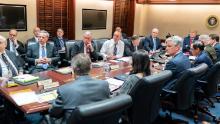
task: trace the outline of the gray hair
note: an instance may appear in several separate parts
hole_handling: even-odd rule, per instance
[[[175,46],[180,46],[182,49],[183,43],[183,39],[179,36],[171,36],[173,37],[168,37],[170,38],[166,39],[166,42],[169,41],[173,42]]]
[[[158,28],[154,28],[153,27],[152,32],[157,31],[155,32],[159,33],[159,29]]]
[[[73,68],[73,70],[75,74],[80,76],[81,75],[87,75],[91,69],[91,60],[89,56],[84,54],[85,53],[80,53],[78,54],[74,57],[72,59],[71,64]]]
[[[38,33],[41,34],[43,34],[49,38],[49,34],[46,30],[42,30]]]
[[[208,36],[210,35],[200,35],[199,37],[199,41],[200,41],[205,44],[209,44],[209,41],[212,39]]]
[[[92,33],[90,31],[86,31],[83,35],[84,36],[92,36]]]
[[[7,44],[7,41],[5,37],[1,35],[0,36],[0,42],[3,42]]]

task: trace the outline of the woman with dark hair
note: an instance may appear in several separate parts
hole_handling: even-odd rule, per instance
[[[193,66],[196,66],[202,63],[204,63],[208,65],[209,67],[210,68],[213,64],[211,59],[207,53],[204,49],[205,47],[203,43],[199,41],[197,41],[193,43],[192,48],[192,53],[195,57],[196,55],[196,58],[194,62]]]
[[[148,54],[148,52],[142,49],[135,51],[132,55],[132,69],[129,76],[128,77],[125,81],[122,86],[117,93],[122,94],[128,94],[132,88],[139,80],[140,79],[151,74],[150,69],[150,60]]]

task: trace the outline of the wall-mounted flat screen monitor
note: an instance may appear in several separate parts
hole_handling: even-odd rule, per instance
[[[14,29],[15,29],[19,31],[27,31],[27,27],[26,10],[26,5],[22,5],[6,4],[0,4],[0,31],[8,31],[13,28]]]
[[[93,30],[102,29],[106,29],[107,14],[107,10],[103,10],[89,9],[82,9],[82,30]]]

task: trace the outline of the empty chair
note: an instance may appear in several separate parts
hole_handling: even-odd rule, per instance
[[[66,57],[68,61],[71,60],[71,49],[73,46],[75,42],[74,40],[68,40],[66,43]]]
[[[99,52],[100,52],[101,49],[103,44],[105,44],[103,43],[109,39],[95,39],[93,40],[96,45],[98,53]]]
[[[185,70],[180,78],[178,78],[172,90],[164,89],[163,90],[162,96],[161,99],[162,108],[165,110],[169,110],[170,112],[170,117],[172,117],[171,112],[175,110],[176,111],[186,110],[190,108],[194,103],[194,97],[195,83],[198,77],[199,77],[205,73],[207,71],[208,67],[207,65],[203,63],[195,67]]]
[[[67,124],[118,124],[121,113],[125,110],[132,104],[132,100],[130,96],[128,95],[124,95],[124,94],[112,98],[97,102],[85,105],[81,105],[75,108],[72,113],[70,117],[67,121]]]
[[[164,71],[163,71],[157,74],[152,75],[144,77],[138,81],[134,87],[132,88],[130,93],[128,94],[131,95],[133,103],[131,107],[130,109],[129,107],[127,114],[129,122],[130,122],[133,124],[148,124],[154,122],[157,117],[159,113],[160,103],[160,95],[163,83],[167,81],[171,78],[172,74],[172,72],[168,70]]]

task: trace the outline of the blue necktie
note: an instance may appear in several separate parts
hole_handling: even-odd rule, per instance
[[[156,48],[156,38],[153,38],[153,49],[155,52]]]
[[[60,47],[63,48],[64,46],[64,42],[62,38],[59,39],[60,45]]]
[[[114,50],[113,54],[114,56],[117,55],[117,45],[116,47],[117,44],[114,45]]]
[[[46,47],[42,46],[42,58],[46,57],[46,53],[45,48]],[[45,69],[49,68],[48,67],[48,64],[42,64],[42,68]]]

